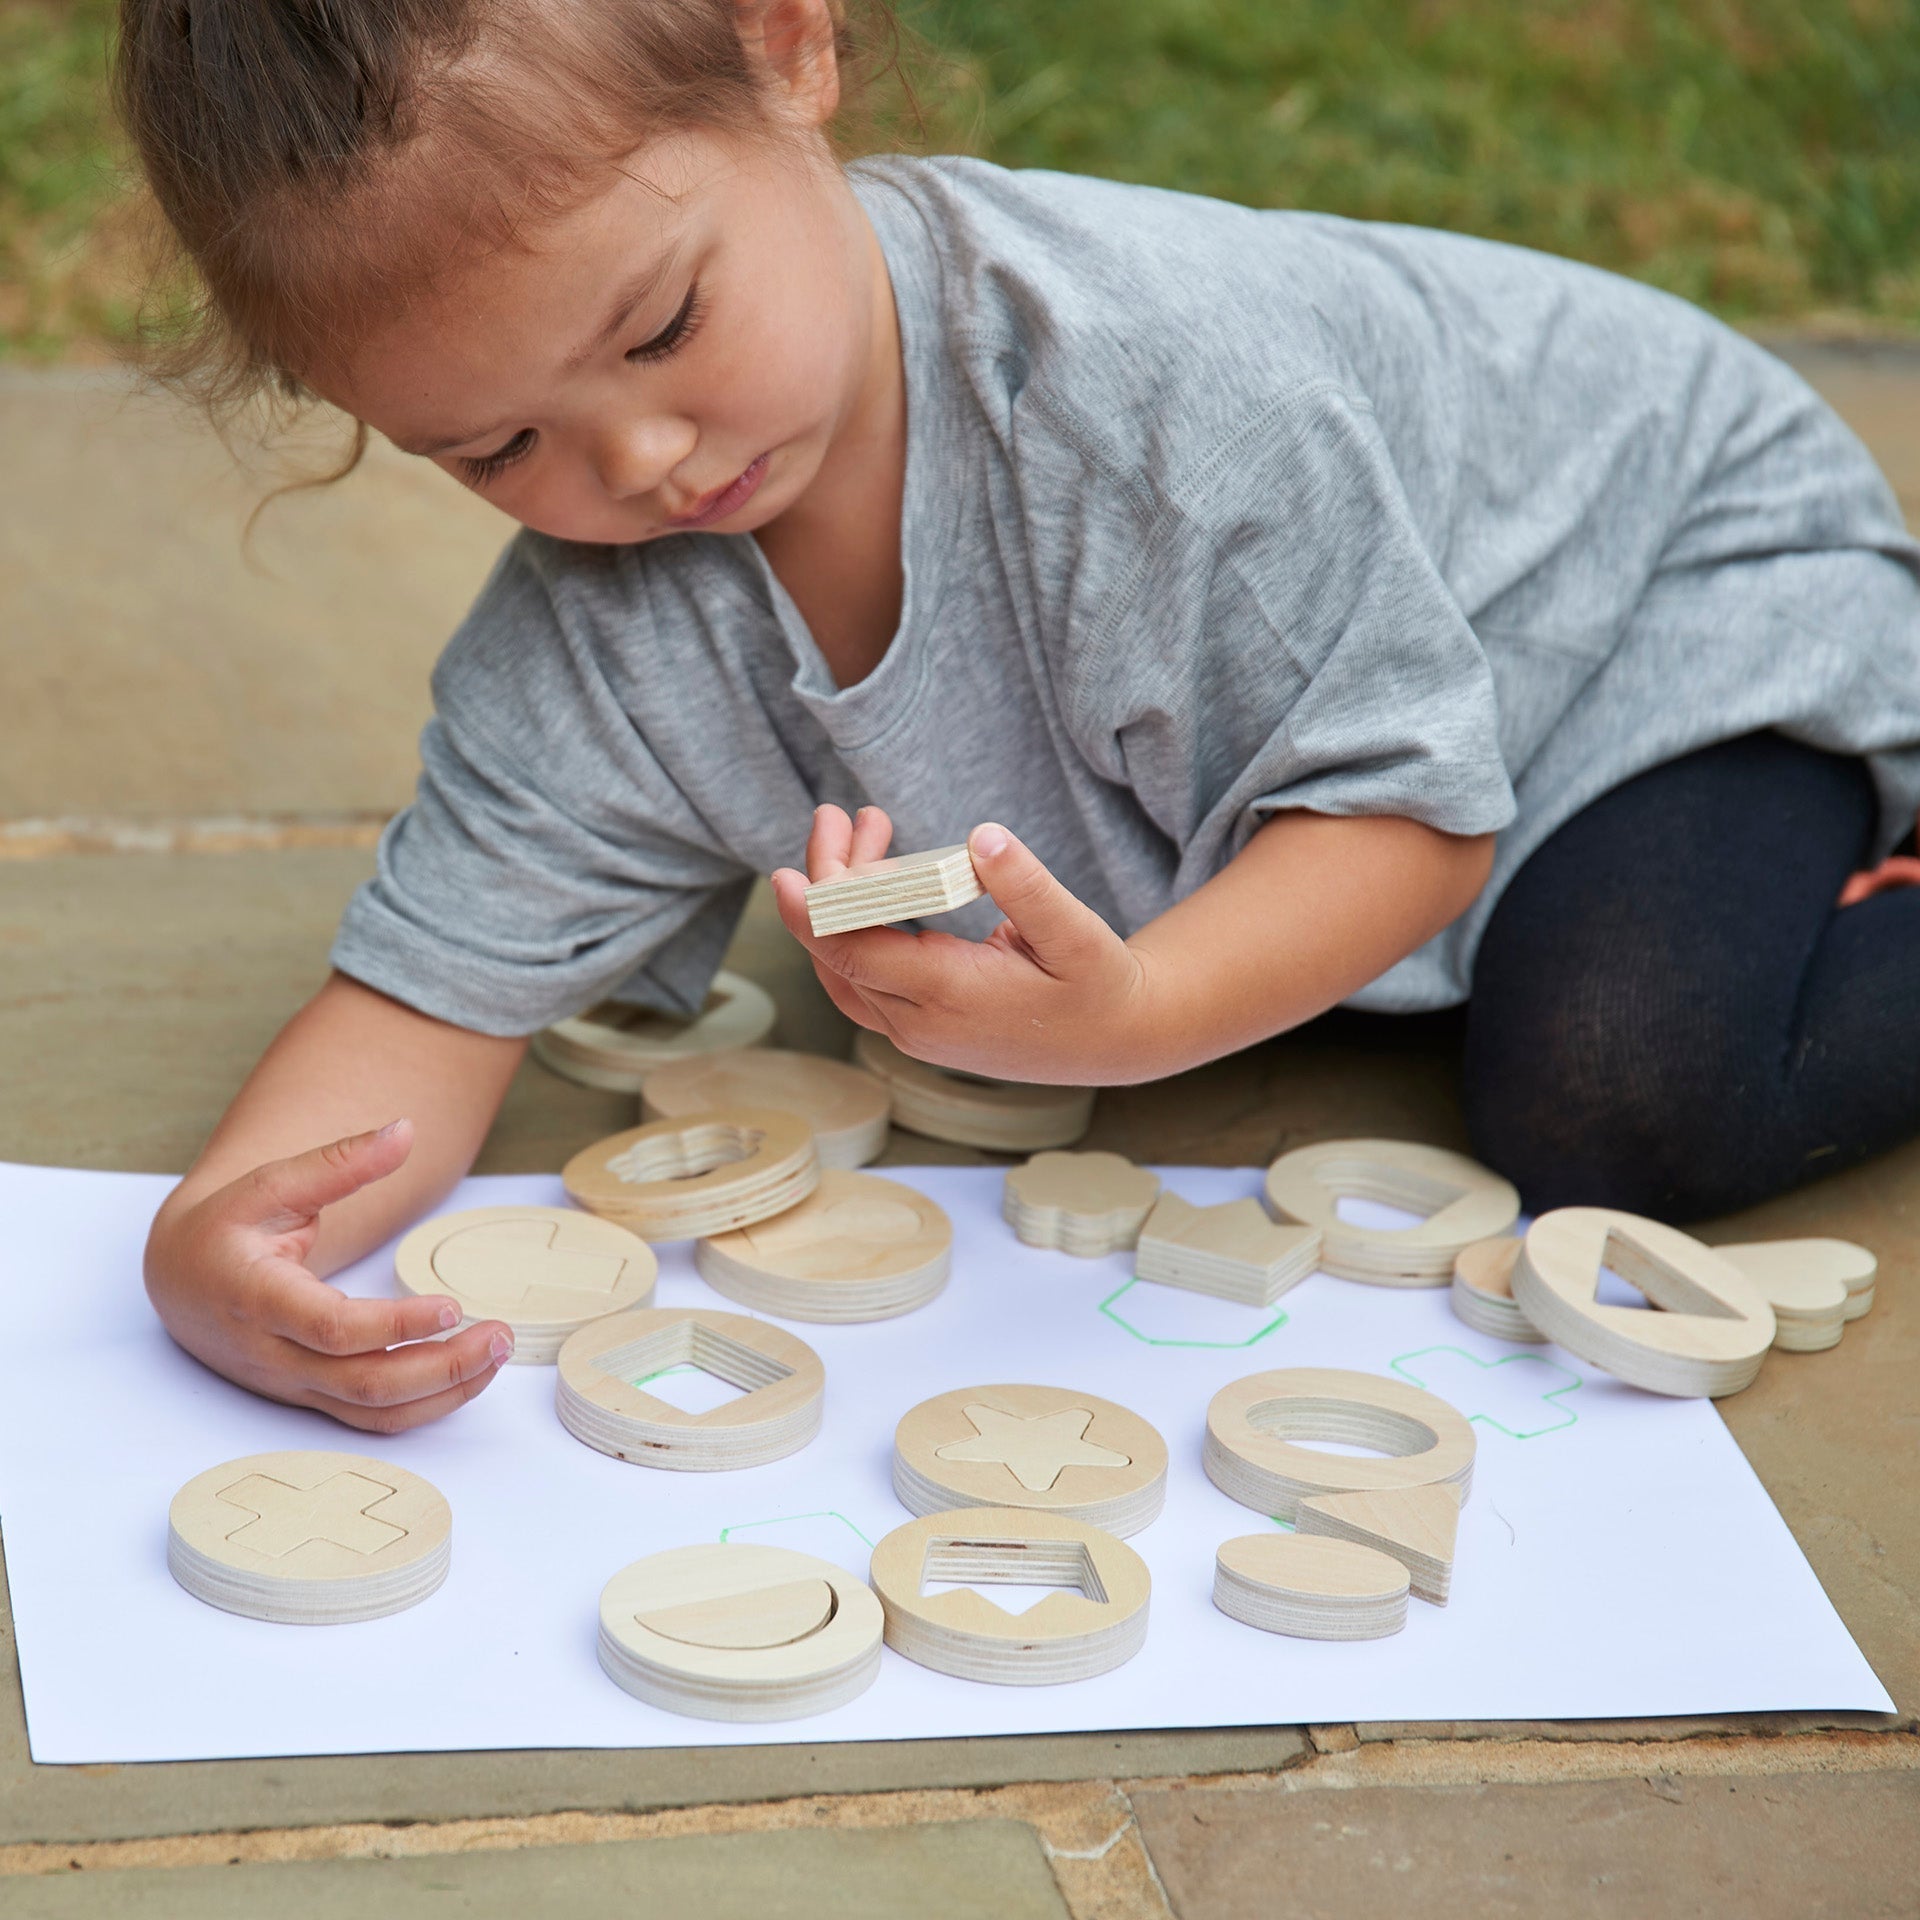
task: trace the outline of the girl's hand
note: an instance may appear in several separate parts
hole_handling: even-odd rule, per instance
[[[1054,878],[1033,853],[1000,825],[977,826],[967,844],[979,879],[1006,918],[986,941],[971,942],[946,933],[883,927],[817,939],[811,932],[804,899],[807,884],[885,855],[892,824],[878,808],[863,809],[855,821],[830,805],[817,810],[807,853],[809,875],[785,868],[772,877],[782,918],[811,955],[820,979],[837,1006],[858,1024],[886,1035],[911,1055],[939,1065],[1016,1081],[1073,1084],[1115,1084],[1150,1077],[1166,1069],[1148,1055],[1156,1025],[1148,1016],[1149,982],[1145,960]]]
[[[512,1332],[499,1321],[478,1324],[442,1341],[428,1338],[456,1326],[461,1310],[448,1298],[360,1299],[348,1297],[316,1276],[307,1265],[323,1209],[395,1171],[406,1159],[413,1141],[410,1124],[399,1120],[384,1128],[264,1165],[178,1211],[163,1205],[147,1245],[146,1280],[148,1294],[175,1342],[218,1372],[265,1397],[322,1411],[352,1427],[392,1434],[439,1417],[477,1396],[513,1351]]]

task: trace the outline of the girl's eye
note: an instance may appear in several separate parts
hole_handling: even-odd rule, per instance
[[[696,280],[690,287],[681,307],[663,330],[647,342],[628,350],[626,357],[629,362],[649,362],[666,358],[684,344],[695,332],[704,316],[705,306],[700,285]]]
[[[491,454],[477,457],[461,457],[459,464],[468,483],[476,488],[485,486],[502,471],[522,459],[531,451],[538,435],[531,429],[522,429]]]

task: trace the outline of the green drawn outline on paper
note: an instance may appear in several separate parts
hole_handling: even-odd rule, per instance
[[[1219,1341],[1160,1338],[1141,1332],[1114,1309],[1114,1304],[1135,1287],[1144,1283],[1135,1275],[1099,1304],[1099,1312],[1144,1344],[1167,1347],[1224,1350],[1235,1350],[1249,1347],[1268,1336],[1287,1323],[1288,1315],[1282,1310],[1267,1324],[1245,1339],[1238,1341]]]
[[[1490,1369],[1517,1363],[1545,1367],[1555,1374],[1564,1376],[1567,1384],[1536,1396],[1544,1403],[1551,1405],[1584,1384],[1584,1377],[1537,1354],[1515,1353],[1488,1362],[1460,1347],[1442,1344],[1396,1356],[1390,1363],[1392,1369],[1413,1384],[1427,1391],[1427,1382],[1402,1363],[1418,1360],[1430,1353],[1450,1353],[1484,1369]],[[1517,1432],[1490,1416],[1481,1414],[1468,1415],[1469,1422],[1480,1422],[1516,1440],[1526,1440],[1562,1430],[1577,1423],[1579,1417],[1570,1406],[1555,1406],[1553,1410],[1564,1416],[1551,1425]]]
[[[817,1510],[812,1512],[779,1516],[755,1522],[740,1523],[721,1529],[718,1538],[721,1543],[727,1543],[734,1534],[751,1530],[817,1518],[831,1518],[846,1526],[870,1551],[876,1544],[851,1519],[836,1510]]]

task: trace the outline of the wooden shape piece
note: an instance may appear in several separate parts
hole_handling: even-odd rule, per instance
[[[1463,1323],[1493,1337],[1517,1343],[1540,1344],[1546,1337],[1533,1327],[1512,1297],[1511,1277],[1523,1244],[1518,1236],[1504,1236],[1474,1242],[1461,1251],[1454,1264],[1450,1300],[1453,1312]]]
[[[651,1247],[623,1226],[571,1208],[491,1207],[435,1216],[416,1225],[395,1249],[395,1275],[400,1288],[414,1296],[445,1294],[456,1300],[467,1322],[505,1320],[515,1335],[514,1363],[551,1365],[568,1335],[591,1319],[649,1304],[659,1265]]]
[[[601,1666],[618,1685],[644,1701],[684,1715],[737,1722],[785,1720],[828,1710],[863,1693],[880,1670],[883,1620],[878,1600],[865,1584],[835,1564],[780,1547],[735,1543],[686,1546],[654,1554],[625,1567],[608,1582],[601,1596],[599,1646]]]
[[[1675,1228],[1613,1209],[1567,1207],[1542,1215],[1529,1230],[1513,1274],[1514,1299],[1534,1326],[1568,1351],[1645,1390],[1681,1397],[1718,1397],[1742,1390],[1753,1380],[1777,1330],[1774,1312],[1751,1281],[1722,1256]],[[1602,1267],[1609,1267],[1644,1293],[1657,1311],[1602,1304],[1595,1296]]]
[[[450,1563],[451,1511],[441,1493],[419,1476],[365,1455],[315,1450],[269,1453],[235,1460],[196,1476],[176,1494],[169,1511],[168,1566],[181,1587],[214,1607],[253,1618],[294,1624],[330,1624],[381,1617],[418,1603],[443,1583]]]
[[[1083,1136],[1090,1124],[1095,1095],[1092,1089],[1021,1084],[966,1075],[914,1059],[880,1035],[864,1029],[855,1038],[854,1055],[857,1064],[883,1081],[890,1088],[893,1125],[926,1137],[998,1151],[1027,1152],[1069,1145]]]
[[[717,1235],[765,1219],[800,1202],[818,1185],[820,1168],[809,1127],[794,1114],[741,1106],[661,1120],[611,1136],[576,1154],[562,1171],[563,1185],[577,1205],[619,1223],[649,1242]]]
[[[1778,1324],[1774,1345],[1784,1350],[1818,1351],[1836,1344],[1846,1321],[1859,1318],[1872,1307],[1878,1262],[1869,1249],[1830,1237],[1719,1246],[1716,1251],[1752,1281],[1773,1306]],[[1835,1323],[1833,1290],[1837,1284],[1843,1296]]]
[[[1295,1515],[1298,1532],[1357,1543],[1392,1556],[1406,1567],[1414,1594],[1443,1607],[1448,1599],[1460,1509],[1458,1490],[1451,1485],[1433,1485],[1402,1490],[1321,1495],[1301,1502]]]
[[[952,1224],[942,1207],[906,1184],[869,1174],[828,1169],[811,1195],[783,1213],[728,1234],[701,1239],[694,1250],[698,1272],[716,1291],[755,1310],[804,1321],[845,1323],[892,1317],[926,1304],[944,1288],[951,1268]]]
[[[1115,1153],[1045,1151],[1005,1175],[1002,1212],[1023,1242],[1084,1257],[1096,1257],[1133,1247],[1161,1188],[1158,1176]]]
[[[1322,1142],[1282,1155],[1268,1170],[1264,1187],[1269,1205],[1279,1217],[1319,1228],[1323,1237],[1321,1270],[1347,1279],[1387,1286],[1440,1286],[1448,1284],[1459,1252],[1471,1242],[1505,1233],[1519,1217],[1519,1197],[1513,1185],[1464,1155],[1403,1141],[1354,1139]],[[1403,1230],[1356,1227],[1341,1220],[1337,1208],[1342,1198],[1365,1199],[1428,1216]]]
[[[1321,1239],[1318,1230],[1293,1223],[1276,1223],[1253,1198],[1201,1208],[1169,1192],[1162,1192],[1142,1227],[1137,1241],[1136,1276],[1142,1280],[1179,1287],[1254,1306],[1268,1306],[1318,1267]]]
[[[559,1353],[555,1408],[563,1425],[582,1442],[617,1459],[671,1470],[709,1471],[764,1464],[797,1451],[818,1433],[823,1411],[824,1370],[816,1352],[797,1337],[762,1320],[708,1309],[654,1309],[625,1313],[588,1324],[569,1338]],[[677,1366],[691,1364],[742,1390],[740,1397],[698,1413],[688,1413],[646,1391],[643,1382]]]
[[[811,929],[816,938],[945,913],[978,899],[984,892],[965,843],[846,867],[840,875],[809,885],[804,896]]]
[[[1347,1540],[1277,1532],[1242,1536],[1225,1542],[1217,1551],[1213,1604],[1231,1617],[1268,1632],[1323,1640],[1355,1640],[1383,1637],[1404,1628],[1410,1579],[1406,1568],[1388,1555]]]
[[[1301,1501],[1328,1493],[1394,1491],[1439,1484],[1457,1487],[1463,1502],[1469,1493],[1477,1440],[1469,1421],[1436,1396],[1397,1379],[1346,1370],[1295,1367],[1254,1374],[1223,1387],[1209,1404],[1203,1464],[1210,1479],[1234,1500],[1277,1519],[1294,1520]],[[1386,1458],[1347,1457],[1318,1450],[1316,1440],[1378,1449]]]
[[[767,1039],[776,1024],[776,1009],[770,996],[752,981],[725,969],[715,974],[701,1012],[690,1020],[633,1005],[609,1001],[534,1035],[532,1050],[539,1063],[565,1078],[602,1090],[639,1093],[645,1076],[670,1062],[716,1051],[755,1046]]]
[[[1136,1413],[1098,1396],[1051,1386],[999,1385],[957,1389],[922,1402],[903,1417],[896,1428],[893,1479],[901,1503],[918,1515],[977,1505],[1058,1512],[1120,1536],[1137,1532],[1159,1514],[1165,1499],[1167,1449],[1158,1431]]]
[[[765,1048],[746,1048],[706,1054],[672,1063],[649,1073],[642,1088],[642,1121],[670,1120],[718,1109],[746,1106],[791,1113],[803,1120],[812,1132],[822,1168],[856,1168],[876,1158],[887,1145],[891,1099],[887,1087],[874,1076],[849,1063],[812,1054]]]
[[[875,1549],[869,1577],[884,1610],[886,1643],[917,1663],[959,1677],[1003,1684],[1055,1684],[1103,1673],[1131,1658],[1145,1639],[1151,1581],[1144,1562],[1117,1538],[1065,1515],[1004,1508],[971,1508],[921,1517],[887,1535]],[[1062,1586],[1023,1613],[1013,1615],[969,1587],[980,1583]],[[959,1590],[926,1594],[928,1581],[968,1583]]]

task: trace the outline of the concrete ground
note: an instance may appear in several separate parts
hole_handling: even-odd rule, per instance
[[[708,1914],[1230,1920],[1286,1915],[1915,1915],[1920,1901],[1920,1171],[1920,1145],[1716,1229],[1718,1236],[1837,1232],[1881,1253],[1880,1300],[1833,1354],[1777,1356],[1722,1412],[1898,1706],[1894,1716],[1786,1716],[1601,1724],[1316,1727],[677,1752],[420,1755],[99,1768],[32,1766],[11,1655],[0,1660],[0,1911],[10,1915],[569,1914],[625,1893],[655,1912]],[[377,453],[350,483],[270,508],[247,558],[237,544],[251,494],[198,431],[88,375],[0,375],[0,918],[0,1158],[97,1167],[180,1168],[274,1028],[321,979],[331,923],[367,864],[376,823],[405,798],[432,655],[497,548],[504,523],[417,464]],[[1248,1165],[1310,1137],[1367,1130],[1458,1143],[1450,1018],[1387,1025],[1336,1019],[1161,1087],[1103,1095],[1094,1140],[1146,1158]],[[1920,525],[1920,353],[1827,346],[1786,349],[1870,440]],[[629,1119],[629,1105],[526,1068],[488,1145],[483,1170],[542,1169]],[[732,960],[775,990],[789,1042],[833,1052],[847,1035],[761,900],[743,925]],[[942,1150],[896,1140],[893,1158],[922,1160]]]

